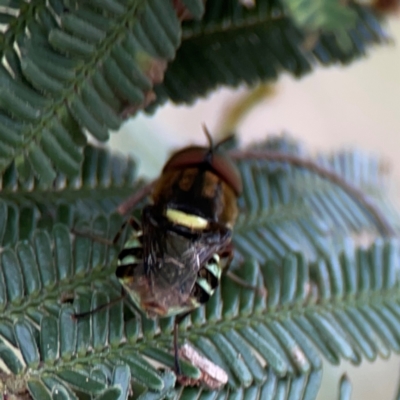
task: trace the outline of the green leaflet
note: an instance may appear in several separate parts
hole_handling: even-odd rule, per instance
[[[351,383],[346,375],[345,374],[341,377],[340,381],[339,390],[339,397],[338,395],[339,400],[349,400],[351,399],[351,395],[352,387]]]

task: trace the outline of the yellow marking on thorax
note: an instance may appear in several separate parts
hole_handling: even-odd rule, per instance
[[[182,225],[192,229],[205,229],[208,225],[208,221],[205,219],[196,215],[184,213],[184,212],[174,209],[167,209],[166,216],[170,221],[176,224]]]

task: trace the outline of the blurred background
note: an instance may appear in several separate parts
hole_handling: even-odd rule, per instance
[[[241,87],[234,90],[221,89],[190,106],[176,106],[168,104],[161,108],[152,116],[140,115],[125,124],[118,135],[112,135],[111,147],[132,155],[140,164],[140,174],[150,178],[157,176],[170,152],[189,143],[206,144],[202,126],[204,122],[216,138],[230,127],[232,116],[238,113],[237,106],[256,97],[259,101],[237,125],[236,130],[243,144],[265,138],[269,134],[287,133],[302,142],[311,152],[328,151],[355,147],[383,156],[390,166],[395,181],[400,182],[400,20],[391,20],[388,29],[395,43],[370,49],[368,56],[347,67],[320,68],[298,81],[285,74],[271,87],[259,89],[255,97],[248,88]],[[340,375],[346,370],[353,384],[352,400],[370,400],[393,399],[400,375],[400,357],[394,355],[387,361],[380,360],[372,364],[364,361],[360,368],[344,363],[336,369],[326,363],[324,367],[324,378],[319,400],[332,400],[337,398],[337,386]]]

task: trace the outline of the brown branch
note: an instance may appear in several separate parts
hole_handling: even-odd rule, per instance
[[[319,165],[314,161],[289,154],[270,151],[244,150],[236,150],[229,153],[230,157],[234,160],[243,160],[247,159],[251,160],[258,159],[287,163],[297,167],[304,168],[331,182],[341,188],[357,202],[363,206],[374,218],[381,234],[388,237],[396,235],[395,230],[382,212],[378,208],[373,200],[368,197],[363,191],[347,182],[336,173]]]

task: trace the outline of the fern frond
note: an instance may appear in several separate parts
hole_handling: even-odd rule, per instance
[[[0,80],[2,88],[0,95],[0,138],[5,142],[0,153],[0,170],[3,171],[14,159],[21,174],[32,169],[43,185],[51,185],[58,170],[70,177],[78,174],[81,160],[81,147],[86,141],[82,132],[86,128],[97,140],[104,141],[108,139],[110,129],[117,130],[124,119],[146,105],[155,97],[152,88],[155,82],[161,82],[167,61],[173,58],[180,41],[180,23],[171,2],[162,0],[130,0],[125,2],[111,1],[99,1],[82,4],[72,1],[66,9],[61,1],[50,2],[40,1],[38,5],[21,2],[18,10],[19,16],[13,18],[6,30],[0,51],[5,58],[0,70]]]
[[[315,259],[320,255],[329,254],[332,248],[341,248],[341,236],[345,235],[369,232],[376,235],[379,231],[379,222],[354,198],[341,188],[328,180],[320,177],[314,172],[288,163],[264,160],[253,160],[249,158],[238,162],[244,185],[244,194],[239,201],[240,213],[235,229],[235,248],[245,257],[253,256],[262,262],[272,259],[278,259],[289,251],[304,251],[310,259]],[[329,156],[320,156],[316,162],[367,193],[391,223],[395,229],[399,230],[399,214],[387,194],[389,190],[378,160],[359,152],[344,152]],[[287,142],[282,143],[271,140],[263,146],[258,145],[259,149],[275,150],[281,153],[300,155],[302,150],[288,146]]]
[[[29,239],[36,228],[44,228],[50,231],[54,223],[61,222],[66,224],[72,228],[77,220],[81,218],[88,220],[102,213],[107,215],[113,212],[122,201],[140,187],[141,183],[136,181],[136,166],[131,158],[113,154],[107,150],[91,146],[85,146],[84,158],[77,177],[73,179],[69,179],[62,174],[57,176],[54,186],[51,190],[42,187],[30,170],[24,181],[20,182],[18,171],[14,163],[4,172],[1,180],[2,190],[0,196],[0,217],[1,221],[0,234],[0,243],[4,246],[15,244],[17,240]]]
[[[286,7],[295,1],[287,0],[280,1],[256,0],[254,7],[248,8],[236,0],[207,3],[205,15],[201,22],[194,21],[186,22],[183,26],[183,40],[175,58],[169,66],[162,84],[156,86],[157,104],[170,100],[177,103],[192,102],[199,96],[204,96],[219,85],[236,86],[244,83],[253,85],[261,81],[276,80],[280,73],[287,72],[297,77],[307,74],[317,65],[347,64],[353,60],[365,55],[368,46],[386,41],[387,37],[380,24],[379,19],[369,7],[346,3],[334,2],[347,16],[348,25],[344,26],[342,17],[336,13],[325,13],[324,8],[331,0],[320,1],[321,9],[317,11],[313,3],[306,1],[301,9]],[[329,19],[322,18],[328,14]],[[150,110],[156,107],[152,104]]]
[[[117,254],[117,250],[113,248],[107,250],[104,245],[97,243],[91,244],[90,240],[84,237],[77,237],[72,245],[69,229],[63,225],[55,225],[51,236],[45,231],[38,230],[34,233],[31,243],[24,241],[18,243],[14,250],[10,248],[4,249],[1,254],[2,267],[0,284],[2,316],[4,320],[13,321],[26,315],[36,324],[40,324],[40,319],[43,313],[52,312],[51,308],[45,308],[53,302],[58,302],[62,297],[66,302],[70,298],[69,294],[74,292],[85,281],[88,286],[92,280],[108,277],[115,270],[112,263]],[[118,229],[120,225],[120,220],[112,219],[108,222],[105,218],[98,217],[90,228],[107,236],[108,229]],[[119,286],[114,278],[108,292],[118,293]],[[79,284],[74,278],[81,280]]]
[[[362,358],[375,359],[377,355],[388,356],[392,350],[400,352],[399,250],[397,242],[378,240],[369,250],[355,249],[349,241],[342,255],[334,253],[328,258],[310,264],[303,254],[288,254],[280,261],[261,264],[248,259],[237,271],[250,285],[263,285],[268,293],[267,298],[250,289],[240,288],[228,279],[223,279],[221,287],[206,306],[195,311],[181,327],[181,336],[205,356],[225,370],[229,377],[229,387],[255,390],[268,379],[266,365],[278,376],[303,385],[307,380],[306,375],[321,368],[321,354],[330,362],[336,364],[343,358],[359,365]],[[81,391],[85,380],[91,378],[85,392],[97,394],[109,387],[92,374],[93,365],[105,365],[111,370],[122,364],[129,366],[132,380],[144,391],[159,392],[165,389],[162,374],[145,359],[151,359],[167,367],[173,368],[171,349],[173,319],[152,320],[124,309],[120,303],[80,321],[72,321],[70,313],[90,310],[118,296],[118,284],[114,275],[116,250],[80,237],[71,240],[67,226],[56,225],[51,240],[46,232],[37,232],[32,245],[22,241],[15,249],[5,249],[1,255],[0,304],[1,314],[0,335],[4,350],[1,357],[6,374],[25,380],[34,400],[36,388],[48,387],[46,379],[50,376],[65,386],[64,390]],[[183,372],[194,379],[199,378],[199,370],[183,362]],[[93,229],[106,232],[108,227],[105,219],[99,219]],[[74,308],[64,302],[74,301]]]

